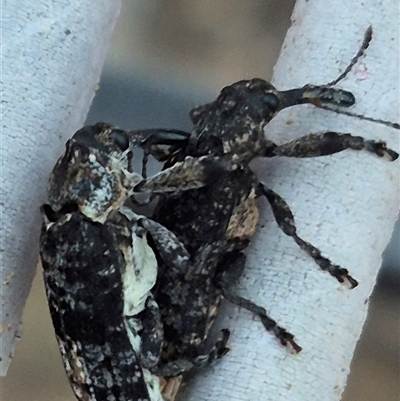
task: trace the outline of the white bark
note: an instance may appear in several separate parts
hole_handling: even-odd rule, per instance
[[[219,400],[308,401],[312,400],[335,401],[340,399],[345,386],[352,356],[367,314],[368,302],[381,262],[381,254],[389,240],[398,209],[399,161],[391,163],[364,152],[347,152],[317,159],[288,159],[259,161],[255,166],[261,180],[286,199],[295,215],[299,235],[317,246],[335,263],[347,268],[360,284],[354,291],[340,285],[331,276],[319,270],[315,263],[278,229],[266,201],[262,202],[262,215],[259,232],[248,250],[248,267],[240,285],[241,294],[266,307],[271,316],[295,335],[303,350],[299,355],[292,355],[247,312],[228,307],[218,326],[233,329],[230,343],[233,351],[209,369],[199,372],[182,392],[180,399],[191,401]],[[350,110],[372,117],[398,122],[399,89],[398,68],[398,5],[393,2],[376,1],[352,2],[347,0],[319,1],[298,0],[292,18],[292,26],[287,35],[274,75],[274,84],[280,89],[288,89],[308,83],[323,84],[332,80],[343,70],[356,52],[362,40],[365,29],[371,24],[374,30],[372,42],[366,53],[344,81],[337,85],[354,93],[358,103]],[[279,144],[311,132],[330,130],[351,133],[373,139],[385,139],[394,150],[399,150],[399,131],[376,124],[317,109],[311,106],[297,106],[282,113],[266,127],[267,135]]]
[[[22,1],[4,0],[2,4],[2,124],[1,151],[2,167],[1,174],[1,214],[2,218],[1,237],[1,257],[2,317],[0,333],[1,351],[1,374],[5,375],[10,364],[15,343],[19,336],[21,313],[29,291],[37,260],[40,223],[39,208],[44,199],[48,176],[57,157],[62,153],[65,142],[84,122],[99,79],[107,48],[120,9],[120,1],[110,0],[57,0]]]

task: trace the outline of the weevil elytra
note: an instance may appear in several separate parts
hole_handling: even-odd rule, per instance
[[[346,150],[364,150],[391,161],[398,159],[398,154],[381,141],[368,140],[348,133],[327,132],[311,134],[282,145],[275,144],[265,136],[264,128],[273,117],[285,108],[306,103],[340,112],[344,108],[349,108],[356,102],[351,92],[332,87],[342,80],[368,47],[372,31],[369,27],[362,46],[343,74],[327,85],[308,85],[292,90],[280,91],[263,79],[244,80],[225,87],[215,101],[195,108],[189,114],[194,127],[188,135],[187,145],[183,142],[164,151],[157,146],[156,133],[152,138],[153,142],[146,147],[147,151],[163,161],[165,170],[159,174],[159,180],[143,181],[134,190],[160,194],[160,201],[152,218],[176,234],[191,255],[187,274],[183,275],[163,263],[157,282],[155,297],[160,309],[164,326],[164,349],[162,360],[193,358],[204,351],[205,341],[222,297],[251,311],[259,317],[266,329],[274,333],[283,345],[290,343],[296,352],[301,350],[294,340],[293,336],[268,316],[266,310],[250,301],[234,294],[231,286],[243,271],[245,262],[244,251],[255,232],[258,219],[256,198],[263,195],[269,201],[279,227],[313,258],[320,268],[328,272],[340,282],[347,281],[353,289],[358,283],[346,269],[334,264],[315,247],[297,234],[293,215],[288,205],[280,196],[258,180],[249,167],[250,161],[257,157],[316,157],[329,155]],[[211,157],[225,164],[224,173],[210,177],[207,184],[198,189],[181,192],[177,186],[173,192],[168,187],[168,180],[177,181],[169,169],[177,163],[183,162],[187,158]],[[162,376],[167,377],[177,374],[163,369]],[[188,170],[186,176],[189,180],[194,171]]]
[[[89,220],[80,211],[70,211],[53,220],[54,212],[45,205],[44,210],[46,219],[41,238],[41,255],[44,272],[46,290],[54,328],[68,378],[78,400],[98,401],[107,399],[114,400],[132,400],[132,394],[143,400],[162,400],[159,389],[158,378],[153,376],[142,366],[140,358],[140,337],[137,333],[142,329],[143,324],[137,315],[128,315],[141,308],[146,314],[151,308],[157,318],[158,310],[151,298],[146,297],[146,286],[152,286],[147,277],[137,280],[145,291],[141,293],[142,298],[124,300],[124,292],[132,285],[134,280],[130,279],[135,269],[135,257],[142,257],[148,246],[142,243],[139,251],[137,245],[143,239],[135,234],[129,221],[117,223],[106,222],[102,224]],[[151,268],[156,262],[150,263],[151,253],[147,257],[147,268]],[[152,332],[157,335],[163,329],[154,325]],[[130,264],[126,265],[125,257],[131,258]],[[124,275],[127,279],[124,283]]]

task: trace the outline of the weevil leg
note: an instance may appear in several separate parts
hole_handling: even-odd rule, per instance
[[[143,216],[140,220],[140,222],[145,229],[149,232],[160,255],[167,266],[173,267],[180,271],[186,271],[189,262],[190,256],[183,243],[178,238],[176,235],[162,225],[154,221]]]
[[[397,159],[399,154],[393,150],[387,147],[386,143],[382,141],[367,140],[359,136],[354,136],[347,133],[325,132],[323,133],[315,133],[304,136],[300,138],[281,145],[273,146],[269,146],[264,156],[269,157],[280,156],[301,158],[316,157],[330,155],[340,152],[347,149],[358,150],[364,150],[373,153],[379,157],[384,157],[392,162]]]
[[[191,134],[182,130],[172,129],[154,128],[156,129],[147,129],[127,131],[124,132],[128,139],[130,148],[134,148],[140,146],[144,152],[144,156],[142,162],[142,174],[143,178],[147,178],[147,172],[146,170],[149,154],[152,154],[157,160],[161,161],[170,155],[170,150],[160,148],[156,145],[163,145],[182,148],[186,148]]]
[[[174,151],[175,147],[166,148],[162,148],[156,145],[152,145],[150,149],[149,148],[145,154],[147,156],[151,154],[158,162],[164,162],[169,159]]]
[[[234,304],[251,312],[255,315],[259,317],[266,330],[273,333],[275,335],[282,345],[287,346],[289,343],[297,353],[301,351],[301,347],[294,341],[294,336],[278,325],[277,322],[268,316],[266,309],[245,298],[232,293],[232,287],[239,277],[241,276],[245,266],[245,255],[240,252],[236,253],[232,253],[226,257],[220,266],[224,266],[217,275],[215,281],[216,286],[220,289],[225,299]]]
[[[304,240],[297,235],[297,231],[293,215],[287,203],[276,193],[260,183],[257,188],[257,195],[264,194],[271,205],[274,216],[279,226],[284,233],[289,236],[292,237],[299,247],[311,256],[321,269],[327,271],[341,283],[347,280],[350,284],[352,288],[356,287],[358,283],[355,279],[350,276],[348,270],[332,263],[329,259],[322,256],[320,250],[308,242]]]
[[[210,351],[208,353],[199,355],[191,359],[179,359],[174,361],[168,362],[154,370],[153,373],[160,377],[169,378],[178,376],[195,368],[202,368],[210,364],[219,359],[228,353],[230,349],[226,346],[230,335],[229,329],[221,330],[217,341]]]
[[[191,134],[185,131],[174,129],[153,128],[153,129],[134,130],[125,132],[132,147],[133,146],[140,146],[144,148],[148,148],[154,145],[176,145],[183,146],[187,145]]]
[[[230,336],[230,331],[227,329],[222,329],[219,334],[217,341],[208,353],[197,356],[194,360],[194,366],[197,368],[201,368],[206,366],[214,362],[227,354],[230,350],[230,348],[226,346]]]
[[[185,271],[189,261],[190,255],[183,244],[176,235],[159,223],[142,215],[138,215],[129,208],[124,206],[122,206],[119,211],[121,215],[125,216],[130,222],[137,224],[137,234],[144,230],[149,233],[161,257],[168,266],[172,266],[180,271]]]
[[[134,187],[133,192],[149,192],[159,194],[171,192],[180,192],[205,186],[209,184],[216,179],[222,174],[231,171],[235,166],[227,157],[203,156],[201,157],[186,157],[184,161],[175,163],[173,166],[166,169],[147,179],[142,181]]]

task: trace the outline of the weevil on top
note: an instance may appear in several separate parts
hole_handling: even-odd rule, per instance
[[[244,251],[255,232],[258,219],[257,197],[265,196],[270,204],[279,227],[310,255],[321,269],[328,272],[341,283],[347,281],[353,289],[358,283],[345,268],[338,266],[322,255],[321,251],[298,235],[293,216],[288,205],[280,196],[258,180],[249,167],[250,161],[257,157],[316,157],[330,155],[347,149],[364,150],[391,161],[398,159],[398,154],[387,147],[385,142],[370,140],[347,133],[327,132],[308,135],[281,145],[272,142],[265,135],[264,128],[273,117],[285,108],[306,103],[340,112],[356,103],[351,92],[332,87],[348,74],[351,68],[363,54],[371,39],[372,29],[368,28],[359,51],[344,72],[337,79],[326,85],[308,85],[292,90],[280,91],[263,79],[244,80],[225,87],[215,101],[195,108],[189,113],[194,127],[187,135],[187,142],[182,142],[165,150],[157,146],[157,129],[145,147],[146,151],[165,163],[164,171],[150,181],[143,181],[134,190],[161,194],[160,200],[152,218],[173,232],[185,246],[191,256],[186,275],[160,261],[160,269],[155,294],[155,298],[159,306],[164,327],[164,348],[161,361],[192,359],[200,353],[204,353],[205,341],[222,298],[247,309],[259,317],[266,329],[274,333],[283,345],[290,344],[297,353],[301,350],[293,336],[268,316],[264,308],[235,294],[232,286],[244,269],[245,261]],[[189,157],[213,159],[224,164],[224,174],[210,176],[203,187],[189,191],[169,190],[168,181],[175,182],[175,178],[169,169],[177,163],[181,163]],[[170,372],[162,368],[159,373],[164,377],[175,376],[180,367],[176,366],[176,371]],[[189,181],[194,172],[189,168],[185,176]],[[392,124],[379,120],[373,120],[388,125]]]

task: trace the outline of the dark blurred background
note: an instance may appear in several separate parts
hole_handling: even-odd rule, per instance
[[[240,79],[261,77],[269,79],[289,22],[294,0],[247,0],[242,2],[227,0],[203,1],[163,0],[125,0],[103,72],[100,87],[88,118],[88,123],[107,121],[124,128],[157,127],[191,128],[187,115],[191,108],[203,102],[213,100],[222,87]],[[379,281],[372,298],[369,317],[361,340],[358,345],[344,401],[394,401],[400,399],[399,360],[400,309],[399,304],[399,229],[385,255]],[[18,346],[9,374],[2,384],[1,401],[75,401],[65,376],[51,324],[39,267],[23,317],[23,336]]]

